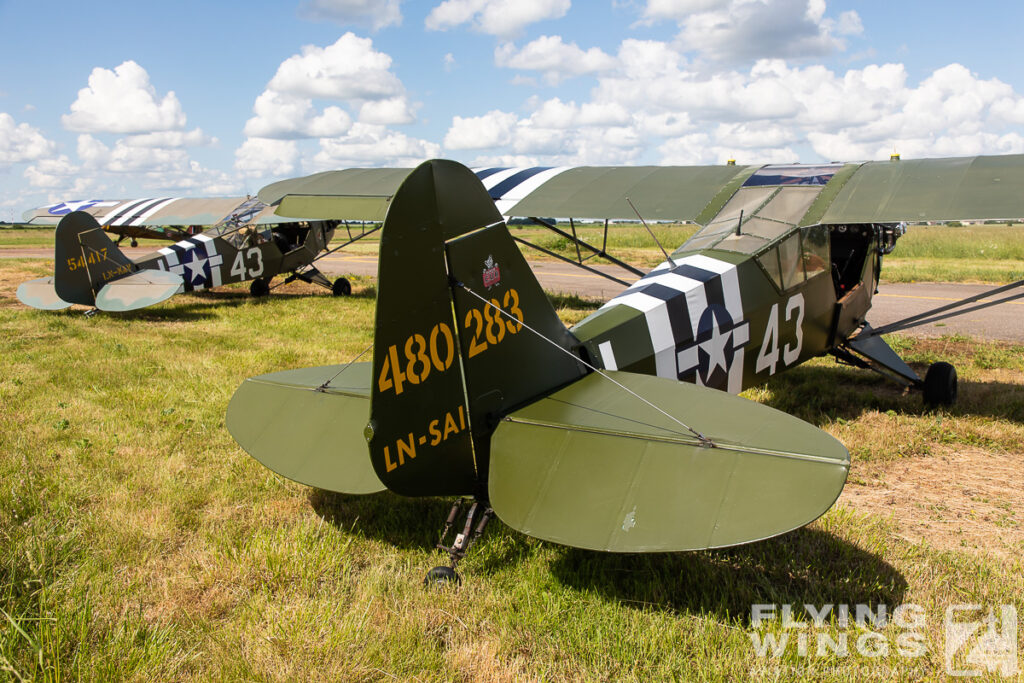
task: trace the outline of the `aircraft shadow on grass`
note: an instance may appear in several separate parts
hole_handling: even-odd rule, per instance
[[[651,608],[683,613],[712,614],[725,619],[749,623],[753,604],[793,605],[794,614],[803,614],[801,605],[847,604],[852,611],[858,603],[874,607],[884,604],[889,610],[902,603],[908,584],[900,572],[881,558],[851,543],[820,530],[802,528],[781,536],[743,546],[703,552],[655,554],[609,554],[566,548],[551,566],[552,573],[563,584],[580,590],[593,591],[610,599],[641,608]]]
[[[827,532],[802,528],[775,538],[729,549],[698,552],[644,554],[604,553],[571,548],[532,539],[494,521],[469,556],[468,581],[473,574],[487,575],[527,560],[541,546],[554,549],[557,555],[550,565],[551,574],[563,585],[579,591],[594,591],[608,598],[641,608],[655,608],[674,612],[711,613],[732,620],[749,621],[752,604],[856,604],[896,606],[902,602],[908,584],[901,574],[883,559]],[[445,517],[451,502],[438,498],[408,498],[389,493],[366,496],[350,496],[313,489],[308,497],[315,512],[340,530],[356,529],[360,534],[406,549],[431,549],[438,539],[438,522]]]
[[[764,403],[774,408],[784,411],[819,427],[837,418],[854,419],[869,411],[890,411],[912,415],[937,414],[924,406],[919,394],[905,394],[902,388],[880,376],[857,369],[838,366],[810,366],[804,365],[772,379],[767,385],[772,394]],[[1024,386],[996,381],[983,382],[960,379],[957,403],[953,406],[944,408],[942,412],[951,415],[972,415],[1024,422]]]
[[[313,488],[308,497],[314,512],[333,525],[347,531],[354,528],[358,532],[368,537],[375,538],[403,549],[432,548],[438,541],[440,526],[451,507],[451,500],[439,498],[410,498],[387,492],[368,495],[347,495]]]
[[[124,320],[154,322],[174,322],[207,320],[215,318],[220,310],[240,307],[250,302],[256,305],[272,305],[277,300],[286,301],[325,296],[317,292],[300,292],[276,291],[269,297],[254,300],[250,294],[240,289],[212,290],[191,293],[192,300],[180,300],[161,306],[155,306],[118,313],[118,318]],[[367,287],[354,292],[344,299],[374,299],[376,295],[374,287]],[[66,309],[64,315],[75,316],[81,315],[82,309]]]

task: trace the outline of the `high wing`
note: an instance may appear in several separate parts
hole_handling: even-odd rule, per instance
[[[291,220],[275,215],[270,207],[256,199],[248,197],[193,198],[183,197],[152,197],[131,199],[68,201],[29,210],[22,215],[28,225],[53,225],[72,211],[83,211],[93,216],[105,231],[122,237],[160,239],[178,241],[193,233],[195,226],[213,226],[227,222],[242,224],[282,223]]]
[[[831,224],[973,219],[1012,219],[1024,216],[1023,195],[1011,189],[1024,184],[1024,154],[813,165],[747,166],[728,165],[700,166],[484,168],[475,171],[504,217],[552,216],[597,219],[636,219],[627,197],[647,220],[693,221],[703,225],[717,214],[729,198],[755,175],[766,179],[785,175],[793,185],[828,184],[819,201],[794,218],[800,226],[816,222]],[[274,206],[281,216],[381,221],[394,194],[411,169],[375,169],[331,171],[275,183],[260,190],[259,199]],[[817,168],[832,169],[827,183],[815,183]]]

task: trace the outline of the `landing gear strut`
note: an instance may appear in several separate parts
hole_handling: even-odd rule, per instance
[[[456,571],[457,564],[468,552],[471,547],[482,534],[493,515],[493,510],[483,502],[473,501],[467,511],[463,531],[456,534],[451,546],[444,544],[462,510],[463,504],[459,499],[453,504],[445,524],[441,539],[436,548],[448,553],[450,560],[450,566],[438,566],[428,571],[423,584],[427,586],[453,583],[458,584],[462,581]]]

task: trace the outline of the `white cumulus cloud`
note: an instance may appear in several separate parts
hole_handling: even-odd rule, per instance
[[[314,157],[307,170],[312,171],[358,166],[412,167],[440,155],[440,146],[435,143],[411,137],[403,133],[390,130],[384,126],[356,122],[346,136],[320,140],[320,150]]]
[[[307,0],[300,7],[300,12],[311,19],[328,20],[344,25],[352,24],[368,26],[375,31],[390,26],[398,26],[401,22],[400,0]]]
[[[863,26],[858,14],[852,10],[842,12],[836,20],[826,16],[826,0],[648,0],[642,12],[644,21],[672,20],[680,24],[679,40],[685,50],[696,52],[708,59],[730,62],[752,61],[763,58],[803,59],[824,56],[847,48],[843,37],[863,34]]]
[[[80,169],[72,163],[66,155],[59,155],[58,157],[47,159],[40,159],[26,168],[23,175],[32,187],[38,188],[53,189],[66,187],[74,181],[75,176],[79,174]]]
[[[746,68],[708,68],[707,62],[689,62],[679,42],[623,40],[612,67],[595,75],[596,83],[583,102],[530,97],[518,111],[493,110],[483,114],[453,117],[443,143],[448,150],[474,150],[478,155],[473,163],[516,160],[532,165],[641,163],[708,164],[735,158],[740,163],[883,159],[895,148],[907,158],[1024,152],[1024,97],[999,79],[983,79],[960,64],[949,64],[914,83],[903,64],[876,64],[838,72],[819,65],[799,66],[780,58],[758,60]],[[800,14],[828,22],[823,2],[803,3]]]
[[[56,150],[56,144],[49,140],[37,129],[25,123],[18,124],[10,114],[0,111],[0,167],[42,159],[54,154]]]
[[[295,170],[298,159],[298,150],[296,141],[261,138],[257,137],[248,139],[236,150],[234,169],[246,177],[255,178],[280,177],[292,174]]]
[[[451,125],[444,139],[444,146],[448,149],[454,150],[496,148],[510,144],[513,140],[513,135],[517,122],[517,116],[513,113],[493,110],[481,116],[471,117],[455,116]]]
[[[128,134],[175,130],[185,127],[186,117],[175,94],[172,90],[160,98],[145,69],[133,61],[128,60],[111,70],[98,67],[93,70],[88,79],[88,86],[78,91],[77,97],[70,107],[72,113],[61,116],[64,127],[75,132]]]
[[[431,30],[445,30],[468,23],[473,29],[483,33],[504,37],[512,37],[518,35],[526,26],[541,21],[562,18],[571,7],[571,0],[446,0],[431,10],[425,21],[426,27]]]
[[[392,61],[390,56],[375,49],[371,40],[348,32],[328,47],[305,46],[299,54],[291,56],[282,63],[264,91],[256,99],[253,109],[254,116],[246,122],[244,132],[249,138],[287,139],[344,137],[350,130],[355,118],[364,123],[389,125],[412,123],[415,119],[414,108],[401,81],[391,70]],[[328,100],[339,103],[318,111],[314,99]]]
[[[269,90],[306,97],[337,100],[385,98],[403,94],[404,88],[398,78],[390,71],[392,60],[390,56],[373,48],[372,40],[359,37],[349,31],[328,47],[309,45],[303,47],[300,54],[291,56],[282,63],[268,85]]]
[[[556,85],[567,78],[610,70],[616,65],[615,59],[594,46],[585,51],[575,43],[564,43],[561,36],[542,36],[517,49],[513,43],[500,44],[495,50],[495,64],[500,67],[543,72],[545,81],[550,85]]]

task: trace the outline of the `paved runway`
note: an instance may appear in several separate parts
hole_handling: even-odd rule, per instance
[[[931,283],[881,284],[867,320],[876,327],[982,292],[992,287],[985,285]],[[908,330],[906,334],[931,337],[953,334],[962,334],[984,339],[1024,343],[1024,299],[1023,299],[932,324]],[[621,291],[623,286],[600,276],[560,262],[540,261],[530,263],[541,283],[547,290],[608,299]],[[371,255],[345,254],[339,252],[319,260],[318,265],[327,275],[353,274],[375,276],[377,271],[377,258]],[[48,249],[0,248],[0,258],[52,258],[52,251]],[[614,266],[594,266],[598,269],[627,281],[633,281],[637,278]],[[144,247],[125,249],[126,254],[137,259],[156,250]]]
[[[980,293],[993,287],[986,285],[931,283],[882,284],[875,298],[867,321],[877,327]],[[1024,298],[933,324],[907,330],[906,334],[931,337],[953,334],[964,334],[983,339],[1011,341],[1024,343]],[[598,275],[587,272],[568,264],[550,261],[531,262],[532,268],[546,290],[608,299],[621,291],[623,286]],[[334,254],[320,261],[322,270],[333,275],[348,273],[366,275],[376,275],[376,257]],[[630,282],[637,278],[618,268],[598,265],[598,269]]]

